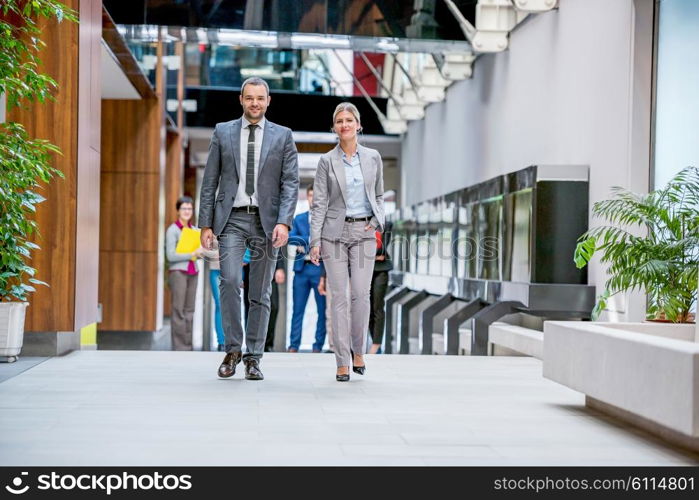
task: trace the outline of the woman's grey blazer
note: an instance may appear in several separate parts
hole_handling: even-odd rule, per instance
[[[319,161],[315,176],[313,192],[313,203],[311,211],[311,247],[319,246],[321,239],[336,241],[341,237],[346,215],[346,180],[341,148],[338,144],[334,149],[322,155]],[[383,179],[383,166],[379,152],[373,149],[358,145],[359,160],[367,196],[372,208],[373,214],[370,224],[374,227],[383,230],[385,223],[383,196],[384,192]]]

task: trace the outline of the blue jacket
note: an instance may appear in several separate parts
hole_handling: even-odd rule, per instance
[[[304,248],[304,253],[297,252],[295,256],[294,265],[294,271],[297,272],[302,271],[304,266],[304,256],[309,252],[310,240],[310,212],[305,212],[294,217],[292,228],[289,234],[288,243],[292,245],[301,246]],[[320,267],[323,271],[323,264],[321,260]]]

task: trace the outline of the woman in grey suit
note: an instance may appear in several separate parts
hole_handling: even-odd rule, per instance
[[[317,265],[322,254],[332,298],[332,328],[337,366],[336,381],[348,381],[350,362],[354,372],[363,375],[365,371],[364,355],[366,346],[370,306],[370,288],[376,250],[375,229],[382,230],[384,225],[383,186],[383,169],[381,157],[376,150],[364,147],[358,143],[357,134],[361,131],[360,114],[352,103],[344,102],[337,106],[333,115],[333,129],[339,139],[339,144],[319,160],[314,183],[314,197],[311,215],[311,261]],[[347,288],[348,282],[351,299],[348,303]]]

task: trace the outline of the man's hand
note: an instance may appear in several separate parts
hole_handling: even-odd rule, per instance
[[[200,236],[200,242],[202,247],[207,250],[211,250],[213,247],[213,240],[214,236],[213,233],[212,228],[202,228]]]
[[[274,279],[276,284],[283,284],[285,281],[285,271],[282,269],[277,269],[275,272]]]
[[[272,238],[274,248],[282,247],[287,244],[288,238],[288,227],[284,224],[278,224],[274,226]]]
[[[377,261],[384,261],[385,259],[385,255],[377,255],[375,259]]]
[[[320,261],[320,246],[316,246],[311,248],[310,255],[310,259],[313,264],[317,266],[319,265]]]
[[[325,286],[326,286],[326,278],[321,276],[318,287],[318,291],[320,295],[324,296],[327,294]]]
[[[296,248],[296,252],[298,253],[305,254],[305,247],[301,246],[297,246]]]

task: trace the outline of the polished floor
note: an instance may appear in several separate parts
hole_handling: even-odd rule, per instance
[[[542,378],[540,361],[523,357],[368,356],[367,376],[354,375],[348,384],[334,381],[334,357],[330,354],[267,353],[261,365],[267,380],[256,382],[243,380],[241,369],[232,380],[218,380],[215,374],[222,355],[208,352],[124,351],[84,351],[43,361],[5,379],[0,386],[0,465],[539,465],[698,465],[699,456],[668,446],[646,434],[585,408],[582,395]]]

